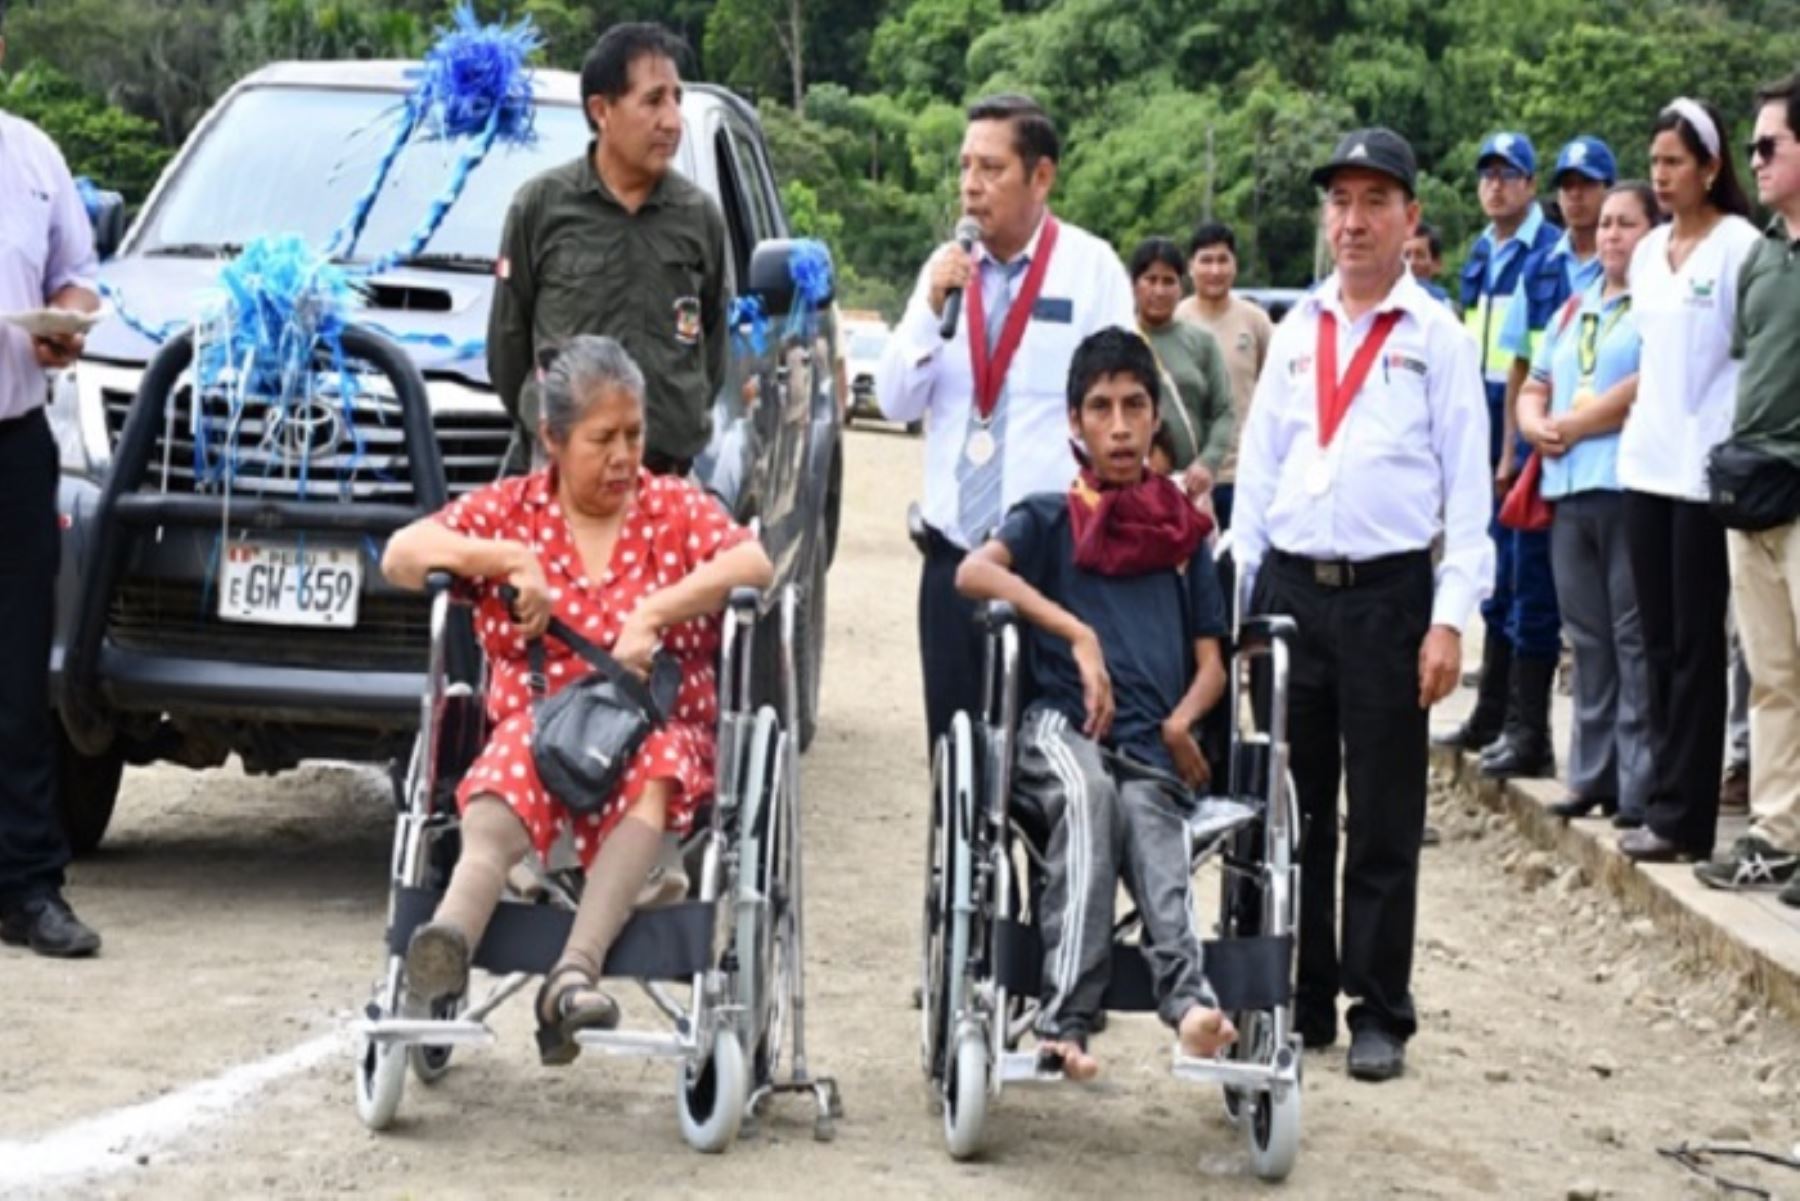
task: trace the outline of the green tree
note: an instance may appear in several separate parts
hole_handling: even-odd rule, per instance
[[[40,62],[6,77],[0,87],[0,108],[37,125],[58,144],[74,175],[87,175],[103,187],[118,190],[132,206],[141,203],[155,183],[170,153],[151,123],[110,106],[84,90],[72,80]]]

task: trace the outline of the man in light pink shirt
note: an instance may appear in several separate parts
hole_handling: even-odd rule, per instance
[[[34,337],[10,323],[0,322],[0,522],[8,547],[0,559],[0,941],[59,958],[90,955],[99,949],[99,936],[77,919],[60,894],[69,851],[55,808],[56,756],[48,689],[48,673],[60,536],[55,505],[59,455],[44,412],[49,387],[46,370],[70,366],[83,350],[81,336]],[[0,111],[0,314],[51,308],[93,311],[100,305],[94,282],[97,264],[89,220],[61,153],[36,126]],[[0,0],[0,58],[4,55],[5,0]]]

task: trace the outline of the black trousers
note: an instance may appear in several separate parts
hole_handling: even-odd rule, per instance
[[[1698,857],[1710,856],[1715,842],[1727,707],[1727,642],[1725,629],[1730,590],[1725,532],[1703,504],[1626,490],[1623,501],[1623,517],[1647,663],[1652,785],[1647,807],[1647,825],[1654,832]]]
[[[947,731],[954,714],[961,709],[978,716],[986,638],[975,622],[976,604],[955,591],[955,574],[966,552],[934,530],[928,530],[918,601],[918,630],[927,722],[928,753],[939,735]]]
[[[1355,565],[1355,580],[1335,587],[1321,579],[1311,563],[1275,551],[1268,556],[1257,575],[1252,601],[1254,612],[1289,614],[1299,626],[1288,678],[1290,760],[1302,819],[1300,941],[1295,1017],[1304,1030],[1335,1030],[1338,993],[1355,999],[1347,1017],[1352,1030],[1372,1024],[1403,1040],[1416,1032],[1417,1017],[1410,989],[1428,769],[1428,713],[1418,705],[1420,647],[1430,625],[1434,574],[1425,551]],[[1340,782],[1347,795],[1340,950],[1337,875]]]
[[[0,902],[60,889],[69,852],[54,805],[55,765],[49,704],[48,675],[60,541],[55,501],[58,472],[57,450],[42,409],[0,424],[0,531],[4,531],[5,547],[0,552]]]

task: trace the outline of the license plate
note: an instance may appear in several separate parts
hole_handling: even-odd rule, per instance
[[[230,621],[290,626],[349,628],[356,625],[363,570],[360,550],[346,547],[305,545],[290,541],[245,541],[227,543],[219,581],[219,618]]]

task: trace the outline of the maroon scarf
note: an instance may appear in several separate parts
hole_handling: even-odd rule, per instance
[[[1077,567],[1106,576],[1131,577],[1184,566],[1212,528],[1212,520],[1197,510],[1174,481],[1149,473],[1138,484],[1122,487],[1104,487],[1090,467],[1083,466],[1069,492],[1069,509]]]

